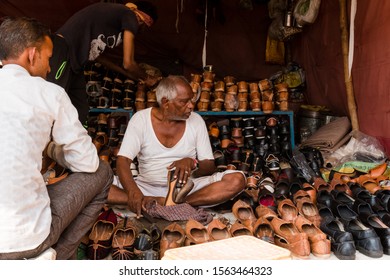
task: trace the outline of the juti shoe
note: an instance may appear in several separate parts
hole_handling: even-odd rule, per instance
[[[274,242],[274,231],[272,227],[270,222],[264,216],[259,218],[258,218],[254,224],[253,229],[253,235],[258,238],[262,240],[273,244]]]
[[[161,259],[164,255],[166,250],[174,248],[178,248],[183,246],[185,238],[185,233],[183,229],[178,223],[174,222],[164,228],[162,232],[160,243],[160,257]]]
[[[229,230],[226,224],[224,223],[219,219],[214,219],[208,224],[207,229],[210,241],[214,241],[219,240],[226,239],[231,237]]]
[[[275,217],[271,220],[271,224],[274,230],[275,234],[275,245],[285,248],[291,251],[292,255],[299,258],[303,259],[307,259],[310,255],[310,246],[307,234],[299,231],[297,227],[291,222],[286,221],[277,217]]]
[[[185,228],[185,232],[186,236],[185,238],[184,245],[186,246],[204,243],[209,241],[209,236],[207,230],[207,228],[199,222],[193,219],[189,219],[186,224]]]
[[[299,231],[307,234],[310,245],[310,248],[313,255],[320,258],[329,258],[331,250],[331,242],[327,237],[325,233],[324,233],[315,225],[312,222],[300,215],[299,215],[295,221],[295,224]]]

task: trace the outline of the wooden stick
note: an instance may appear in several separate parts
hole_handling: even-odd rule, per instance
[[[346,90],[348,107],[352,128],[354,130],[359,130],[359,126],[357,114],[357,110],[354,93],[352,79],[352,75],[349,75],[348,66],[348,52],[349,54],[348,47],[348,36],[347,23],[346,0],[339,0],[340,8],[340,18],[341,38],[343,58],[344,71],[344,75]]]

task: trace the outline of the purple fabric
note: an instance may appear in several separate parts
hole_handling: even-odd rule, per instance
[[[202,208],[197,209],[193,207],[188,203],[176,204],[178,205],[163,206],[159,204],[155,202],[149,204],[146,208],[146,212],[151,216],[155,218],[161,218],[170,221],[181,221],[186,220],[193,219],[199,222],[204,225],[206,225],[211,222],[213,218],[211,214]]]

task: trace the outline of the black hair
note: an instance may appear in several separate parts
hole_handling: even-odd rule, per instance
[[[7,17],[2,19],[2,22],[0,26],[0,60],[4,59],[8,59],[17,58],[26,48],[34,46],[39,49],[41,45],[44,41],[46,36],[50,36],[50,29],[46,26],[37,20],[32,18],[22,17]]]

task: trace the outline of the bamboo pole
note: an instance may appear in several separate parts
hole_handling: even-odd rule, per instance
[[[346,5],[347,7],[347,0],[339,0],[340,8],[340,19],[341,39],[343,59],[344,71],[344,78],[346,90],[347,97],[348,109],[352,127],[353,130],[359,130],[359,126],[357,114],[357,108],[354,93],[352,79],[352,75],[353,74],[349,75],[348,64],[348,52],[349,54],[348,46],[349,42],[348,41],[347,16]]]

